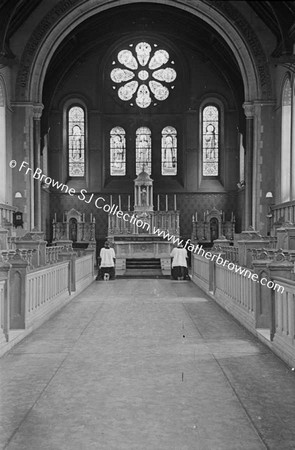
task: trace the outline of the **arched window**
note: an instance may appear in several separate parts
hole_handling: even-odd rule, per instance
[[[68,171],[70,177],[85,177],[85,113],[84,109],[80,106],[73,106],[69,108],[67,120],[68,120],[68,134],[67,138],[68,142]]]
[[[136,130],[136,175],[144,171],[151,175],[151,130],[146,127],[142,127]]]
[[[290,201],[290,192],[291,170],[291,83],[288,77],[285,81],[282,92],[282,113],[281,136],[281,202]]]
[[[202,119],[201,117],[202,125],[202,172],[203,176],[215,177],[219,175],[219,160],[220,124],[219,109],[215,106],[210,104],[205,106],[202,111]]]
[[[162,175],[168,175],[173,176],[177,174],[177,133],[175,128],[170,126],[166,126],[162,131],[161,148],[161,171]]]
[[[110,174],[113,176],[122,176],[126,175],[126,139],[125,134],[126,136],[125,130],[121,127],[117,126],[112,129],[110,133]]]

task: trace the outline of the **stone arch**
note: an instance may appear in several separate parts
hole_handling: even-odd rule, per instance
[[[0,74],[0,107],[5,107],[6,105],[6,101],[7,97],[6,92],[6,88],[4,80]]]
[[[22,56],[16,83],[16,97],[18,101],[24,101],[41,102],[43,83],[49,63],[56,49],[66,36],[78,25],[93,15],[113,7],[133,3],[138,3],[138,0],[115,0],[109,4],[98,4],[94,2],[81,2],[81,0],[62,0],[50,10],[33,32],[26,46]],[[177,0],[151,0],[150,3],[160,3],[180,9],[193,14],[213,27],[223,38],[229,46],[234,54],[240,69],[244,85],[245,101],[252,101],[258,99],[268,99],[272,97],[271,79],[265,55],[259,40],[249,24],[236,8],[226,1],[212,2],[199,2],[194,6],[178,2]]]

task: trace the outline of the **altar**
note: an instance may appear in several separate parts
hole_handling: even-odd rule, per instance
[[[53,224],[52,222],[53,236],[52,243],[55,245],[62,245],[66,243],[72,243],[73,247],[79,248],[85,248],[88,246],[96,246],[95,235],[95,219],[91,213],[88,221],[84,213],[81,213],[73,208],[68,211],[64,211],[61,221],[58,221],[56,214],[54,214]]]
[[[156,229],[179,238],[179,212],[176,208],[176,197],[174,200],[174,210],[168,210],[168,197],[167,195],[166,207],[165,211],[158,210],[154,212],[153,197],[153,181],[147,173],[143,170],[134,181],[134,207],[132,212],[129,206],[127,211],[123,211],[121,217],[114,214],[109,214],[108,219],[108,240],[112,243],[116,253],[116,274],[121,276],[136,273],[159,275],[167,276],[171,274],[171,261],[170,254],[174,245],[172,242],[157,234]],[[130,219],[124,221],[124,217]]]

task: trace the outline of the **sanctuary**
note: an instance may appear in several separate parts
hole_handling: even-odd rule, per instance
[[[153,197],[153,181],[147,172],[145,172],[143,164],[143,168],[134,181],[134,210],[132,214],[131,219],[127,221],[113,214],[109,214],[108,219],[108,240],[113,243],[116,254],[116,275],[134,274],[149,275],[171,275],[171,269],[170,254],[174,243],[155,234],[157,229],[177,238],[179,237],[179,211],[177,210],[176,197],[174,197],[174,209],[168,210],[169,200],[168,195],[166,195],[166,207],[164,211],[160,211],[160,202],[158,201],[158,209],[154,212]],[[123,211],[122,217],[130,216],[130,200],[128,200],[128,211]]]

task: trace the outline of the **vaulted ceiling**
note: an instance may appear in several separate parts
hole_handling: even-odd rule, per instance
[[[277,41],[277,45],[274,51],[274,56],[279,56],[292,51],[292,47],[295,37],[295,1],[250,1],[246,2],[260,18],[276,37]],[[9,46],[9,41],[11,37],[33,12],[36,8],[42,4],[45,0],[1,0],[0,5],[0,56],[7,58],[13,57],[12,53]]]
[[[228,46],[215,30],[196,17],[177,8],[157,3],[150,3],[134,3],[112,8],[93,16],[82,23],[68,34],[55,53],[48,68],[44,88],[47,98],[51,97],[59,81],[74,64],[79,64],[89,52],[95,52],[97,48],[109,47],[118,36],[123,37],[129,34],[130,30],[142,32],[159,33],[174,42],[180,48],[184,46],[189,47],[204,63],[212,65],[227,78],[229,83],[235,86],[235,91],[243,95],[243,89],[240,71],[235,58]],[[249,7],[261,18],[277,39],[277,44],[273,51],[273,56],[277,57],[292,53],[292,45],[295,40],[295,1],[248,1]],[[9,64],[14,58],[9,46],[10,39],[27,19],[38,7],[40,8],[45,0],[1,0],[0,5],[0,64]]]
[[[196,17],[177,8],[160,4],[150,3],[141,3],[120,6],[109,9],[86,20],[73,30],[62,43],[56,51],[47,70],[44,86],[43,101],[45,105],[53,97],[54,91],[67,72],[72,70],[74,64],[81,65],[89,53],[107,52],[109,48],[116,41],[129,37],[131,33],[156,34],[166,38],[176,46],[181,53],[188,49],[204,63],[210,65],[226,79],[229,85],[235,86],[235,91],[243,95],[243,84],[239,67],[235,58],[227,44],[223,41],[215,30]]]

